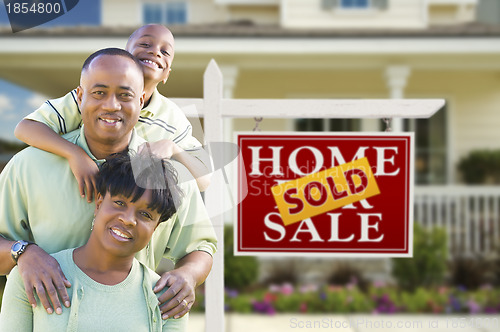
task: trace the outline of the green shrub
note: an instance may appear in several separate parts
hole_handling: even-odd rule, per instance
[[[458,165],[458,168],[462,175],[466,184],[482,184],[489,183],[500,184],[500,150],[475,150],[465,157],[461,159]]]
[[[358,287],[363,291],[367,291],[369,284],[368,280],[364,276],[362,272],[357,268],[348,263],[339,263],[337,267],[327,280],[328,284],[333,285],[345,285],[354,284]]]
[[[298,284],[299,268],[299,264],[297,264],[295,260],[289,260],[284,265],[281,261],[267,267],[267,275],[263,283],[269,285],[273,284],[277,285],[287,283],[294,285]]]
[[[419,286],[428,286],[437,285],[443,281],[446,270],[447,258],[446,234],[444,229],[435,227],[431,229],[425,229],[417,223],[414,224],[413,248],[413,258],[392,258],[392,274],[401,288],[409,290],[413,290]]]
[[[234,256],[233,251],[233,226],[225,226],[224,233],[224,270],[225,286],[228,288],[240,290],[256,282],[258,275],[258,263],[255,257],[247,256]]]
[[[353,285],[343,286],[332,285],[321,287],[310,285],[294,286],[290,284],[276,285],[258,289],[247,289],[242,292],[231,290],[225,290],[225,311],[230,312],[267,314],[284,313],[369,313],[378,314],[411,313],[456,314],[465,313],[476,314],[480,313],[489,314],[500,314],[500,288],[494,288],[490,286],[484,286],[476,290],[466,290],[466,288],[441,286],[433,287],[418,287],[413,291],[404,291],[393,285],[380,285],[375,283],[369,287],[367,292],[360,291],[358,287]],[[202,286],[197,291],[197,300],[191,311],[195,312],[204,311],[204,296]]]
[[[467,289],[477,289],[485,284],[490,283],[489,276],[493,263],[480,256],[474,257],[467,257],[457,256],[451,263],[451,275],[450,280],[452,285],[460,287],[464,287]]]

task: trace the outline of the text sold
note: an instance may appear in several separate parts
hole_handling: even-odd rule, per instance
[[[293,180],[282,183],[271,188],[275,200],[282,219],[285,226],[335,209],[379,194],[381,194],[367,158],[365,157],[322,171],[315,173]]]

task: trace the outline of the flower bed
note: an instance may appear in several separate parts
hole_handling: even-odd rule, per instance
[[[484,286],[474,291],[469,291],[463,288],[440,287],[431,289],[419,288],[412,292],[400,291],[395,287],[381,284],[372,284],[366,292],[362,292],[355,284],[340,286],[333,285],[321,287],[313,285],[294,286],[290,284],[273,285],[266,289],[240,293],[233,290],[225,290],[225,304],[227,312],[272,314],[277,313],[384,313],[428,313],[441,314],[464,313],[476,314],[481,313],[500,313],[500,289]],[[203,294],[201,290],[197,296],[198,300],[192,311],[203,310]]]

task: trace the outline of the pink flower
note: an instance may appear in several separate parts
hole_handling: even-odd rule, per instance
[[[269,287],[269,291],[275,293],[281,292],[280,291],[281,287],[279,285],[271,284]]]
[[[480,312],[481,310],[480,305],[473,300],[471,298],[468,302],[467,300],[467,305],[469,308],[469,312],[472,314],[476,314]]]
[[[334,292],[338,292],[343,290],[344,289],[340,286],[334,285],[330,285],[329,287],[328,285],[328,290]]]
[[[282,285],[281,289],[281,293],[284,295],[291,295],[294,291],[293,285],[289,283],[286,283]]]
[[[439,286],[438,293],[441,295],[446,294],[448,292],[448,288],[445,286],[441,286],[440,288]]]
[[[300,293],[304,293],[315,292],[318,290],[318,286],[313,284],[308,284],[300,287]]]

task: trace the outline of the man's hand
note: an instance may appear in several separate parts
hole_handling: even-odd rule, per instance
[[[33,290],[35,290],[43,306],[50,315],[54,311],[58,314],[62,313],[60,298],[66,307],[70,307],[70,300],[66,289],[72,286],[64,275],[57,261],[37,245],[32,244],[27,247],[25,252],[19,258],[17,263],[19,271],[24,283],[28,299],[32,306],[36,308],[36,302]]]
[[[75,153],[68,157],[68,161],[71,169],[78,183],[80,194],[83,199],[86,192],[87,200],[90,204],[96,191],[95,185],[96,183],[96,176],[98,172],[98,168],[96,164],[88,155],[85,151],[81,150],[76,150]]]
[[[175,269],[171,271],[163,273],[160,279],[155,286],[153,290],[156,294],[166,287],[170,287],[159,298],[161,314],[163,319],[171,318],[172,317],[176,319],[182,317],[188,312],[189,312],[195,300],[195,294],[196,282],[191,274],[181,269]]]

